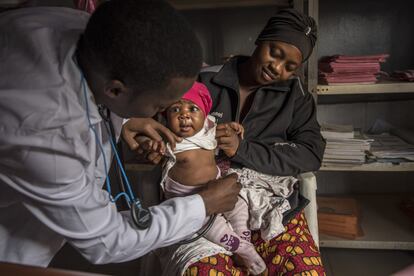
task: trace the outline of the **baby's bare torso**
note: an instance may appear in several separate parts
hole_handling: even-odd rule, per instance
[[[195,149],[186,151],[176,154],[177,161],[176,162],[169,172],[169,177],[183,185],[194,186],[198,186],[203,185],[212,180],[216,179],[218,172],[215,160],[214,150]]]

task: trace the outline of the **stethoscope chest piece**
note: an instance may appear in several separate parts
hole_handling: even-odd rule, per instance
[[[147,229],[151,224],[152,220],[152,216],[149,210],[149,209],[142,207],[141,203],[138,201],[134,201],[132,205],[131,206],[131,214],[134,222],[137,227],[137,228],[142,229],[140,230]]]

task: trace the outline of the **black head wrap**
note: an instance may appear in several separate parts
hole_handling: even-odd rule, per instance
[[[257,44],[262,41],[282,41],[294,45],[301,51],[303,59],[302,62],[307,60],[311,54],[317,38],[317,30],[316,23],[313,18],[303,14],[293,9],[283,9],[269,19],[266,25],[257,38],[255,43]]]

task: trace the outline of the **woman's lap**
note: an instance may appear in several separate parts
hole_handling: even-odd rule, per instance
[[[266,262],[267,269],[263,275],[321,275],[325,275],[319,251],[316,246],[310,233],[302,211],[285,226],[285,232],[268,242],[263,241],[260,237],[259,232],[254,232],[252,236],[252,241],[255,245],[256,249]],[[186,276],[210,276],[214,275],[221,276],[242,276],[247,275],[240,268],[236,267],[231,257],[221,254],[217,255],[205,258],[191,265],[184,274]]]

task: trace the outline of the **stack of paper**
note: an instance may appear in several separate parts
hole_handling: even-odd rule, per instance
[[[321,125],[321,133],[325,139],[343,139],[354,138],[354,130],[352,125],[342,125],[325,123]]]
[[[388,57],[388,54],[378,54],[380,55],[356,56],[336,55],[322,58],[319,63],[319,83],[332,85],[349,84],[372,84],[377,82],[377,78],[376,76],[380,71],[380,63],[385,62]]]
[[[373,157],[379,161],[384,162],[388,161],[389,162],[393,162],[393,159],[404,159],[407,161],[414,161],[414,145],[407,143],[400,138],[394,135],[387,133],[381,133],[383,134],[372,135],[374,134],[367,135],[374,140],[370,152]]]
[[[321,132],[327,142],[323,160],[324,165],[337,164],[363,164],[366,160],[366,151],[370,151],[370,145],[373,140],[362,135],[359,131],[355,131],[351,125],[322,124],[321,128]]]

